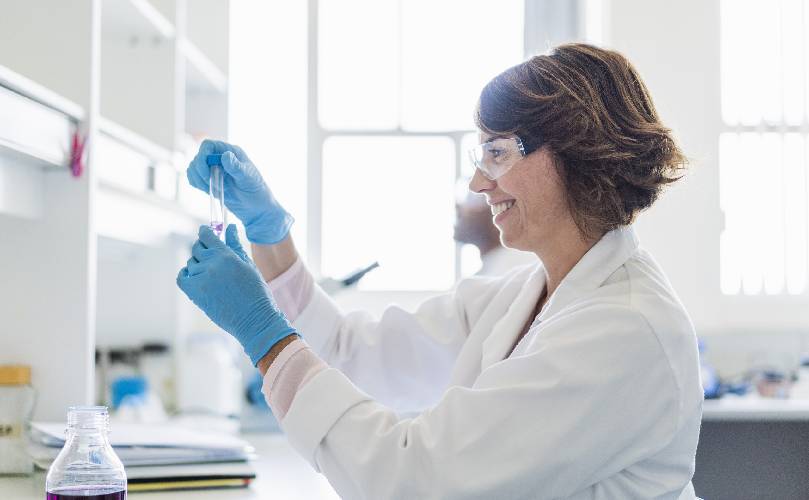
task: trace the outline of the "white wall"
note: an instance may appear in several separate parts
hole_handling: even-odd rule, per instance
[[[33,385],[39,392],[35,418],[64,420],[66,408],[71,405],[92,403],[93,329],[93,302],[87,290],[94,290],[94,268],[91,264],[95,248],[88,235],[88,179],[74,180],[66,170],[45,172],[39,186],[44,202],[40,218],[32,219],[0,214],[0,274],[2,278],[0,289],[0,313],[4,319],[0,331],[0,363],[28,364],[32,367]],[[14,168],[34,168],[27,164]]]
[[[107,238],[99,237],[98,281],[97,292],[97,344],[105,346],[124,346],[137,345],[145,340],[152,340],[172,343],[174,336],[173,328],[176,308],[174,301],[174,279],[177,269],[171,254],[164,249],[137,245]]]

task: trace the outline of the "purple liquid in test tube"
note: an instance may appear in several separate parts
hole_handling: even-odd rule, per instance
[[[227,224],[226,217],[226,211],[224,201],[224,172],[221,163],[221,154],[207,155],[206,161],[210,168],[210,180],[209,184],[210,206],[210,221],[209,225],[214,232],[220,239],[224,240],[224,230]]]

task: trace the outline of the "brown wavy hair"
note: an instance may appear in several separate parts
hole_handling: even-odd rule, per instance
[[[575,223],[585,237],[595,237],[607,231],[632,223],[638,213],[652,205],[664,187],[682,177],[687,160],[673,139],[671,131],[661,123],[647,88],[630,62],[620,53],[581,43],[559,45],[548,54],[536,56],[503,72],[487,84],[481,93],[475,113],[475,122],[480,130],[495,136],[515,135],[522,140],[527,155],[546,145],[555,157],[558,172],[566,190],[568,205]]]

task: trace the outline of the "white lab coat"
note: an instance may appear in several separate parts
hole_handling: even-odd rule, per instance
[[[428,300],[413,313],[391,306],[378,321],[361,313],[342,314],[326,295],[319,291],[293,324],[308,342],[332,367],[319,373],[300,389],[281,424],[293,446],[326,476],[340,495],[349,499],[693,499],[692,476],[701,417],[702,399],[696,339],[690,320],[658,265],[638,244],[631,227],[607,233],[566,276],[512,354],[510,350],[532,312],[544,285],[544,273],[540,267],[519,269],[502,278],[470,278],[459,283],[454,292]],[[428,408],[409,419],[394,411]]]

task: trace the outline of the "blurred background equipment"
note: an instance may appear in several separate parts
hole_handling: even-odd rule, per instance
[[[0,365],[0,475],[9,474],[30,474],[33,470],[33,462],[27,450],[26,439],[35,402],[35,392],[31,384],[31,370],[29,366],[23,365]]]

